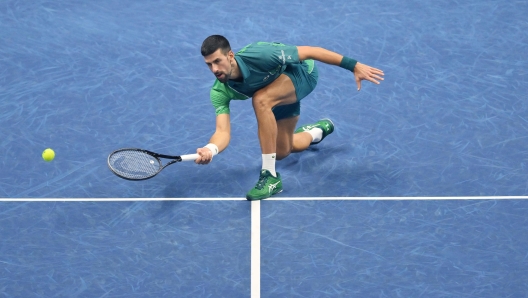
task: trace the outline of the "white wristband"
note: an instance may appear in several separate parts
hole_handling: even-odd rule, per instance
[[[211,143],[210,143],[203,147],[206,148],[207,148],[211,150],[213,156],[217,155],[219,150],[217,146],[215,144]]]

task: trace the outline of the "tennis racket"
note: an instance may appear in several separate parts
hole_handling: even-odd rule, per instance
[[[113,173],[122,178],[129,180],[144,180],[149,179],[155,176],[168,166],[178,162],[187,161],[193,161],[200,156],[197,154],[192,154],[177,156],[173,156],[160,154],[146,150],[135,148],[126,148],[113,151],[108,157],[108,166]],[[172,159],[164,165],[162,163],[161,158],[168,159]]]

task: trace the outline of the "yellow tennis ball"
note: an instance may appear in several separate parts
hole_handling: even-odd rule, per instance
[[[52,149],[48,148],[44,150],[42,154],[42,158],[46,161],[49,162],[53,160],[55,156],[55,152]]]

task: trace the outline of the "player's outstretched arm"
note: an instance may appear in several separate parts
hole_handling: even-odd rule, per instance
[[[300,60],[312,59],[320,61],[327,64],[339,66],[353,72],[357,84],[358,92],[361,88],[361,80],[367,80],[378,85],[383,80],[384,72],[379,69],[360,63],[355,60],[342,55],[320,47],[304,46],[297,46]]]
[[[215,132],[210,139],[208,144],[206,146],[197,149],[197,153],[201,156],[194,161],[198,164],[209,164],[212,160],[213,156],[223,151],[228,145],[230,141],[230,118],[229,114],[221,114],[216,117],[216,128]]]

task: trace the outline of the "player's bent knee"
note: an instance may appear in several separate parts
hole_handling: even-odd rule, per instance
[[[285,158],[290,155],[291,151],[291,148],[290,150],[277,150],[276,157],[277,160],[281,160]]]
[[[271,100],[266,95],[265,97],[265,93],[254,94],[252,101],[253,107],[256,111],[261,110],[270,110],[272,107]]]
[[[281,160],[287,157],[288,155],[289,157],[289,153],[287,154],[277,154],[277,160]]]

